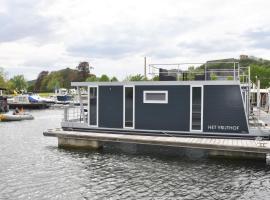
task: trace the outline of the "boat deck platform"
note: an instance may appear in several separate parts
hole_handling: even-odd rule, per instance
[[[187,137],[153,136],[134,135],[120,134],[102,133],[92,132],[72,131],[68,131],[60,129],[54,129],[52,130],[48,130],[44,132],[44,136],[54,137],[58,137],[58,143],[59,147],[71,147],[94,148],[98,148],[102,147],[102,143],[107,142],[113,142],[130,143],[150,145],[170,146],[174,147],[203,149],[211,151],[215,155],[231,156],[252,157],[257,157],[268,158],[270,154],[270,140],[260,140],[240,139],[206,138]]]

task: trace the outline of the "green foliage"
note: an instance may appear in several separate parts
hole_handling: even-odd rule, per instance
[[[159,81],[159,76],[155,76],[150,80],[155,81]]]
[[[118,82],[118,79],[114,76],[113,76],[110,81],[113,82]]]
[[[199,67],[195,68],[197,67],[192,66],[191,65],[188,69],[187,79],[189,80],[193,80],[195,79],[195,75],[202,74],[204,74],[204,70]],[[181,77],[180,77],[181,79],[183,78]]]
[[[211,76],[211,80],[217,80],[217,75],[215,73],[211,73],[210,78]]]
[[[35,91],[38,92],[52,92],[56,89],[54,88],[71,88],[71,82],[81,82],[85,81],[88,77],[85,80],[85,73],[81,71],[75,70],[68,68],[57,71],[55,71],[46,74],[46,71],[39,75],[35,85]]]
[[[142,75],[140,74],[136,74],[138,75],[131,75],[125,78],[124,81],[147,81],[147,79]]]
[[[34,84],[34,88],[33,90],[38,92],[39,91],[41,90],[42,85],[42,81],[48,76],[49,72],[47,71],[41,71],[43,72],[39,72],[41,73],[39,74],[37,79],[36,80]]]
[[[255,83],[256,83],[257,79],[259,79],[261,83],[260,82],[261,88],[266,88],[270,87],[270,67],[266,67],[261,65],[262,66],[258,65],[252,65],[250,69],[251,73],[251,81]]]
[[[30,92],[34,92],[34,84],[29,85],[28,83],[27,91]]]
[[[227,80],[233,80],[233,76],[227,76]]]
[[[16,76],[15,76],[8,81],[8,89],[10,90],[14,90],[19,91],[26,90],[28,85],[26,80],[23,75],[18,75]]]
[[[86,82],[95,82],[99,81],[97,77],[93,75],[89,77],[86,79]]]
[[[107,75],[103,74],[99,79],[100,82],[109,82],[110,80],[110,79]]]

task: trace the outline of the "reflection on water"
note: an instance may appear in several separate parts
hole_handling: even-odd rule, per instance
[[[0,123],[0,199],[117,199],[267,199],[270,195],[270,168],[263,163],[252,161],[235,161],[223,160],[189,159],[179,156],[170,157],[153,153],[147,155],[140,153],[124,153],[113,148],[106,148],[102,151],[95,151],[91,152],[57,149],[57,140],[53,138],[43,137],[42,132],[48,128],[59,127],[62,115],[62,110],[47,110],[45,111],[34,111],[35,120],[9,123]]]

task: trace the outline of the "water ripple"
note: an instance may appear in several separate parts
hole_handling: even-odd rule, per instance
[[[42,133],[45,129],[59,126],[62,114],[62,110],[47,110],[45,111],[34,111],[35,120],[30,121],[0,124],[0,199],[99,199],[202,199],[267,199],[270,195],[270,169],[262,163],[239,161],[194,159],[188,159],[184,157],[170,157],[151,154],[131,154],[120,152],[111,148],[99,152],[75,151],[58,149],[56,138],[44,138]]]

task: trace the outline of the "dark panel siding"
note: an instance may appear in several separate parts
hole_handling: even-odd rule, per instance
[[[123,86],[99,86],[99,127],[114,128],[123,128]]]
[[[206,132],[223,132],[247,133],[248,131],[247,123],[240,90],[239,86],[235,85],[208,85],[204,87],[204,103],[203,130]],[[239,130],[235,130],[237,126]]]
[[[190,86],[135,86],[135,129],[161,130],[182,131],[189,131],[190,104]],[[155,104],[143,103],[143,90],[168,90],[168,104]]]

